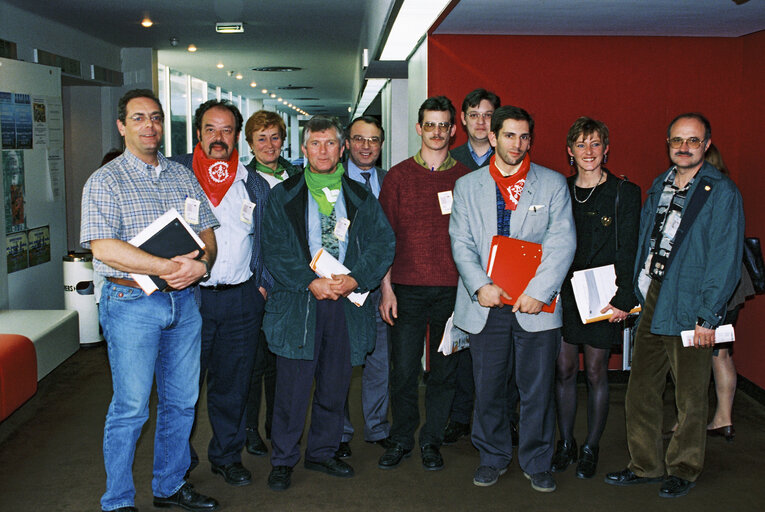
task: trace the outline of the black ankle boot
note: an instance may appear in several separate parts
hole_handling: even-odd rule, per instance
[[[591,478],[595,475],[597,467],[599,448],[597,447],[591,447],[586,444],[581,447],[579,458],[576,469],[576,476],[581,479],[587,479]]]
[[[568,466],[577,460],[577,447],[576,442],[573,438],[571,441],[563,440],[559,440],[557,444],[556,451],[552,460],[552,465],[551,470],[554,472],[563,472]]]

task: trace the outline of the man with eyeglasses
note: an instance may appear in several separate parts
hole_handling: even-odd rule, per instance
[[[740,279],[744,226],[742,199],[736,185],[703,158],[711,142],[711,127],[707,118],[697,112],[678,115],[670,124],[667,131],[668,152],[673,165],[654,181],[641,212],[639,250],[635,264],[635,291],[642,308],[635,338],[631,372],[625,402],[627,438],[631,460],[625,470],[607,474],[606,483],[622,486],[663,481],[658,496],[669,498],[687,495],[702,471],[705,451],[708,404],[708,390],[715,331],[725,316],[726,304]],[[677,426],[664,456],[662,447],[663,405],[662,397],[668,371],[674,377]],[[684,346],[681,336],[683,330],[691,333],[691,346]]]
[[[494,93],[480,87],[470,92],[462,102],[461,121],[468,134],[468,142],[451,150],[451,155],[473,171],[486,165],[494,150],[489,141],[489,135],[492,115],[501,104],[500,98]],[[457,354],[458,362],[455,387],[455,395],[451,409],[449,421],[444,434],[444,445],[454,444],[462,437],[470,434],[470,424],[473,411],[474,397],[474,385],[472,367],[472,361],[469,350],[462,350]],[[518,394],[515,382],[508,383],[508,406],[510,410],[513,444],[518,445],[518,415],[517,410]]]
[[[249,485],[252,479],[250,471],[243,466],[241,453],[246,441],[245,413],[266,295],[272,284],[272,279],[264,268],[260,246],[260,225],[269,189],[267,182],[257,173],[249,172],[240,160],[236,146],[244,119],[235,105],[227,100],[210,100],[201,104],[195,112],[194,120],[198,142],[192,153],[177,156],[172,159],[191,169],[205,193],[205,198],[220,224],[216,236],[220,250],[216,262],[209,275],[200,282],[200,309],[202,316],[202,336],[200,390],[207,379],[207,411],[213,434],[207,452],[213,473],[221,475],[227,484],[235,486]],[[199,463],[198,457],[192,446],[190,472]]]
[[[194,511],[217,510],[218,501],[198,493],[184,478],[190,462],[189,441],[199,389],[201,318],[194,296],[193,285],[209,273],[216,256],[216,241],[213,229],[219,225],[194,175],[181,165],[167,159],[158,151],[163,132],[164,113],[156,96],[149,90],[136,89],[127,92],[119,101],[117,127],[125,142],[125,152],[94,172],[83,187],[81,245],[93,251],[95,271],[105,278],[99,310],[100,321],[106,339],[113,386],[113,395],[106,417],[103,442],[104,462],[107,478],[105,494],[101,498],[101,510],[135,511],[135,489],[132,472],[136,443],[149,414],[148,406],[153,382],[156,376],[158,398],[152,487],[155,506],[175,506]],[[168,259],[152,256],[127,242],[171,208],[184,213],[184,217],[205,244],[204,254],[197,260],[198,251]],[[168,283],[167,289],[146,294],[132,278],[131,273],[158,275]]]
[[[347,479],[355,475],[353,468],[336,455],[343,433],[344,410],[353,366],[361,365],[375,343],[375,305],[367,298],[361,303],[351,292],[363,294],[377,287],[393,259],[394,236],[383,212],[373,194],[345,175],[346,169],[340,161],[344,148],[344,129],[336,118],[315,116],[304,125],[302,148],[308,162],[303,173],[290,177],[270,192],[263,221],[263,252],[266,265],[275,282],[268,301],[263,326],[270,349],[277,355],[276,389],[272,434],[271,472],[268,478],[268,486],[276,492],[290,488],[293,468],[300,459],[300,442],[306,423],[306,414],[313,390],[310,426],[306,441],[304,468]],[[318,277],[310,265],[320,251],[344,265],[350,274],[333,273],[328,277]]]
[[[472,430],[472,443],[479,451],[480,463],[473,476],[474,486],[492,486],[509,468],[513,455],[510,414],[507,404],[507,384],[514,378],[520,394],[520,415],[518,457],[519,466],[535,491],[552,493],[556,488],[551,469],[555,438],[554,381],[556,360],[560,346],[562,315],[560,304],[551,312],[542,311],[543,307],[554,303],[574,256],[576,240],[570,197],[564,176],[532,162],[529,152],[533,141],[534,121],[526,110],[513,106],[502,106],[493,114],[489,138],[496,151],[488,165],[459,180],[455,188],[454,206],[449,228],[452,250],[460,278],[455,308],[454,325],[469,333],[476,396]],[[542,245],[542,257],[534,275],[520,295],[512,297],[487,276],[492,240],[497,235]],[[495,265],[509,265],[509,273],[519,262],[505,261]]]
[[[453,311],[458,276],[449,245],[448,225],[452,207],[452,190],[457,179],[469,173],[469,169],[451,156],[448,149],[450,141],[455,133],[455,110],[450,100],[442,95],[427,98],[420,108],[415,129],[422,140],[420,149],[416,155],[392,167],[386,177],[379,199],[396,236],[396,253],[393,265],[381,285],[380,313],[383,320],[391,325],[390,379],[392,416],[391,443],[377,463],[381,469],[395,468],[414,449],[415,433],[420,423],[418,387],[424,339],[429,326],[427,357],[429,369],[426,380],[427,389],[425,398],[426,420],[419,433],[419,442],[423,467],[427,470],[441,470],[444,464],[440,449],[454,393],[454,384],[457,358],[437,352],[445,325]]]
[[[500,98],[494,93],[480,87],[470,92],[462,102],[461,121],[467,132],[468,139],[466,143],[451,150],[451,155],[458,161],[462,163],[473,171],[488,164],[488,160],[494,151],[489,141],[488,136],[490,129],[492,113],[502,104]]]
[[[390,426],[388,419],[389,395],[388,385],[389,375],[388,336],[388,325],[382,320],[378,309],[381,293],[378,287],[370,295],[367,300],[374,304],[376,312],[376,338],[374,350],[367,355],[362,375],[361,403],[364,422],[364,440],[370,443],[376,443],[384,448],[388,447]],[[385,136],[381,123],[377,118],[370,116],[362,116],[353,120],[346,129],[346,147],[349,156],[346,164],[348,177],[359,183],[376,197],[380,196],[380,188],[387,171],[376,166]],[[345,419],[343,436],[336,456],[346,458],[352,455],[350,444],[354,431],[346,401]]]

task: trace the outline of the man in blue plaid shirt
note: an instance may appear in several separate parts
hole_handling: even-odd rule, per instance
[[[120,98],[117,126],[125,141],[124,153],[96,171],[88,180],[83,190],[82,207],[81,245],[93,251],[95,271],[105,278],[100,305],[100,320],[106,340],[113,384],[113,397],[106,416],[103,447],[107,484],[100,503],[103,510],[135,511],[135,489],[132,476],[132,467],[137,439],[149,414],[148,405],[153,381],[156,376],[158,398],[152,487],[155,506],[175,506],[194,511],[217,510],[218,501],[198,493],[184,479],[190,460],[188,438],[193,423],[200,369],[201,319],[191,286],[207,276],[216,256],[215,228],[219,226],[193,173],[179,164],[167,160],[158,150],[163,133],[164,112],[153,91],[135,89]],[[152,256],[127,242],[171,207],[179,210],[206,245],[204,255],[198,259],[198,251],[168,259]],[[158,275],[168,283],[167,289],[146,295],[131,277],[130,273]]]

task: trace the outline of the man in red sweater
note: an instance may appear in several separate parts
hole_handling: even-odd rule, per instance
[[[429,367],[426,396],[426,419],[419,436],[423,467],[427,470],[441,470],[444,464],[439,450],[454,394],[457,358],[443,355],[437,351],[446,323],[454,308],[458,275],[452,256],[448,229],[455,181],[471,171],[449,154],[449,143],[455,132],[455,109],[450,100],[442,95],[426,99],[419,109],[416,130],[422,139],[421,149],[416,155],[392,167],[386,176],[379,199],[396,236],[396,249],[394,263],[381,284],[382,297],[379,307],[382,319],[392,326],[390,342],[390,368],[391,404],[393,420],[390,435],[391,443],[379,460],[378,468],[389,469],[398,466],[414,447],[414,435],[419,425],[418,384],[426,328],[430,326],[428,354]]]

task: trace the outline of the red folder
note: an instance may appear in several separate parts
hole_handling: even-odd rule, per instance
[[[524,291],[530,281],[535,275],[542,258],[542,248],[541,244],[516,239],[499,235],[495,235],[492,240],[487,271],[488,276],[510,296],[512,300],[501,299],[506,304],[513,305]],[[557,298],[549,305],[545,304],[542,308],[543,312],[552,313],[556,307]]]

